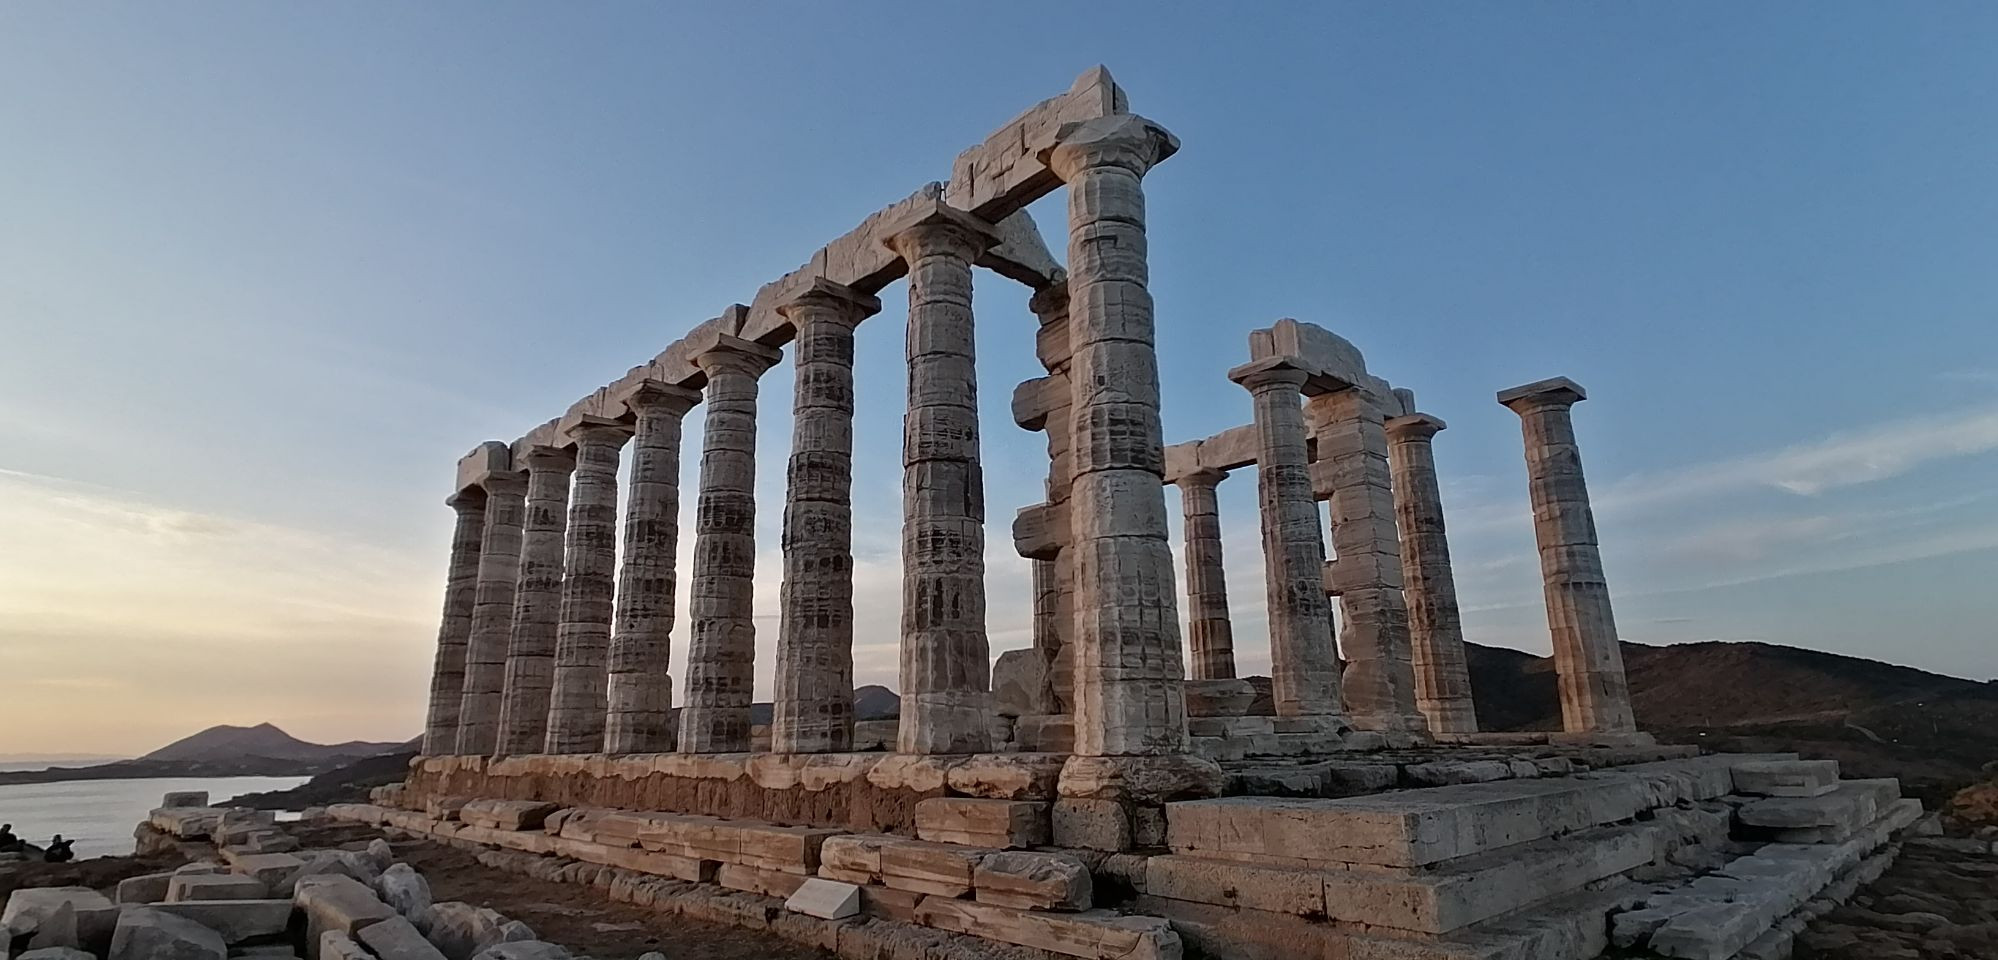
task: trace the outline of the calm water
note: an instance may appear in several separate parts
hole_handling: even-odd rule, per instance
[[[294,787],[306,781],[307,777],[237,777],[229,778],[177,778],[73,781],[38,784],[0,785],[0,822],[12,823],[16,834],[31,842],[43,845],[56,832],[77,841],[74,848],[78,858],[130,854],[134,851],[133,829],[170,791],[207,790],[212,804],[221,804],[237,795]]]

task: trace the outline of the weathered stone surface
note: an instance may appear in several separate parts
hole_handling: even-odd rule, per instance
[[[466,823],[495,829],[512,831],[541,829],[549,815],[561,808],[557,804],[539,801],[488,799],[471,800],[459,809],[459,819]]]
[[[1476,720],[1432,443],[1434,435],[1446,426],[1441,419],[1414,413],[1385,420],[1394,507],[1401,548],[1401,569],[1416,688],[1416,704],[1432,733],[1475,733]]]
[[[450,960],[469,960],[481,952],[501,943],[535,939],[532,930],[517,921],[511,921],[496,911],[457,901],[445,901],[433,904],[428,935],[431,942]]]
[[[375,881],[374,888],[378,895],[402,917],[420,926],[427,923],[432,900],[431,891],[427,880],[407,864],[399,863],[390,866]]]
[[[375,960],[372,954],[347,934],[336,930],[324,931],[318,941],[312,941],[318,945],[318,952],[313,955],[317,960]]]
[[[74,948],[82,946],[76,909],[73,904],[65,902],[59,905],[40,921],[26,945],[29,949],[52,948]]]
[[[109,960],[227,960],[227,945],[221,934],[195,921],[148,907],[135,907],[123,911],[119,916],[108,954]]]
[[[1055,797],[1061,769],[1067,759],[1064,755],[1051,753],[976,754],[947,769],[945,779],[951,791],[973,797],[1006,800],[1047,800]]]
[[[290,894],[290,881],[294,880],[306,863],[304,859],[292,853],[265,853],[236,856],[231,862],[229,869],[264,884],[273,895],[286,896]]]
[[[237,875],[176,875],[169,882],[166,895],[166,902],[178,902],[200,900],[225,900],[258,899],[266,897],[270,892],[266,884],[252,877]]]
[[[1182,955],[1182,943],[1167,921],[1156,917],[1127,916],[1094,910],[1077,913],[1048,913],[1024,911],[993,905],[933,896],[924,898],[917,907],[919,922],[931,927],[1093,960],[1178,960]]]
[[[118,904],[122,905],[158,903],[166,899],[167,889],[174,874],[169,872],[131,877],[121,881],[117,885],[115,899]]]
[[[1132,845],[1130,817],[1123,804],[1115,800],[1063,798],[1054,802],[1051,811],[1051,833],[1054,846],[1116,852],[1130,849]]]
[[[1326,874],[1322,871],[1289,869],[1199,857],[1164,855],[1145,859],[1145,892],[1153,896],[1230,907],[1238,907],[1317,918],[1325,915]]]
[[[1823,795],[1837,788],[1839,779],[1839,766],[1836,760],[1794,760],[1738,763],[1731,768],[1735,792],[1770,797],[1811,797]]]
[[[465,657],[463,689],[457,725],[456,755],[492,755],[496,746],[519,565],[527,486],[525,472],[491,473],[483,482],[486,498],[483,529]]]
[[[257,937],[277,936],[286,932],[294,907],[290,899],[242,899],[238,900],[207,900],[154,904],[149,908],[191,920],[219,933],[227,943],[234,944]]]
[[[354,936],[381,960],[441,960],[445,955],[429,942],[414,924],[403,917],[398,916],[364,926]]]
[[[927,841],[1004,849],[1022,848],[1048,843],[1048,806],[1046,802],[947,797],[923,800],[916,805],[915,821],[918,837]]]
[[[632,436],[631,427],[619,421],[586,416],[564,420],[564,430],[576,443],[576,467],[566,537],[564,570],[545,752],[551,754],[593,754],[603,752],[607,710],[608,659],[614,607],[618,494],[617,479],[622,449]]]
[[[303,878],[298,883],[293,896],[295,906],[305,914],[308,942],[318,942],[326,931],[338,931],[353,936],[367,926],[398,916],[394,910],[375,896],[372,890],[362,882],[351,877],[338,875],[322,875]]]
[[[573,954],[566,948],[550,942],[535,940],[525,940],[497,944],[479,952],[471,960],[571,960]]]
[[[1255,699],[1255,689],[1248,681],[1229,678],[1197,679],[1186,681],[1183,688],[1188,718],[1233,718],[1243,716]],[[1229,662],[1232,668],[1232,653]]]
[[[1059,794],[1066,798],[1106,799],[1145,804],[1157,804],[1175,800],[1218,796],[1226,780],[1217,764],[1202,758],[1181,754],[1177,755],[1118,757],[1073,756],[1065,764],[1058,784]]]
[[[95,956],[88,951],[72,947],[47,947],[27,950],[17,956],[16,960],[96,960]]]
[[[1204,469],[1181,473],[1172,480],[1181,490],[1185,562],[1187,571],[1189,675],[1193,681],[1214,681],[1235,678],[1232,627],[1229,614],[1216,486],[1228,475],[1224,470]],[[1188,716],[1197,716],[1194,705],[1188,701]]]
[[[904,840],[898,843],[884,844],[880,850],[880,882],[886,886],[945,897],[961,897],[971,892],[973,871],[978,861],[990,851],[948,844]]]
[[[719,864],[715,879],[722,887],[780,899],[785,899],[792,895],[808,878],[796,873],[762,869],[737,863]]]
[[[1899,796],[1898,780],[1852,780],[1838,783],[1832,791],[1817,796],[1775,797],[1742,805],[1737,814],[1741,823],[1751,826],[1789,831],[1822,829],[1823,833],[1789,836],[1778,834],[1778,839],[1806,842],[1841,839],[1851,831],[1870,822]]]
[[[670,751],[677,745],[672,712],[673,694],[669,668],[675,612],[681,448],[684,416],[701,397],[698,391],[648,379],[637,386],[624,402],[636,417],[621,564],[618,573],[615,616],[608,659],[608,707],[604,751],[610,755]]]
[[[164,794],[161,804],[162,808],[203,808],[209,806],[209,791],[172,791]]]
[[[1076,911],[1088,909],[1092,904],[1092,889],[1089,868],[1080,860],[1068,854],[1017,851],[988,854],[979,860],[973,871],[974,896],[979,902],[1021,909]]]
[[[480,553],[485,523],[485,496],[483,490],[463,490],[445,501],[456,513],[453,535],[422,748],[425,755],[451,754],[456,749],[459,714],[463,692],[465,663],[481,562]]]
[[[807,879],[786,899],[785,908],[793,912],[829,920],[838,920],[857,915],[861,909],[861,890],[858,885],[813,877]]]
[[[552,690],[565,563],[565,545],[571,481],[577,461],[573,451],[551,447],[535,447],[523,458],[528,477],[520,557],[500,711],[497,755],[542,753],[545,745]]]
[[[1047,648],[1035,647],[1007,651],[999,655],[992,668],[992,691],[994,708],[1001,716],[1016,717],[1058,713],[1052,682],[1054,650]]]

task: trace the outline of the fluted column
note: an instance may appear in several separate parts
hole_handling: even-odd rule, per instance
[[[1340,674],[1324,582],[1325,547],[1311,481],[1301,390],[1308,374],[1279,357],[1236,367],[1228,376],[1251,392],[1258,445],[1258,489],[1266,572],[1266,592],[1271,643],[1273,696],[1277,713],[1284,716],[1338,715],[1341,711]]]
[[[1392,479],[1415,677],[1417,705],[1433,733],[1470,733],[1478,731],[1431,439],[1446,426],[1442,420],[1420,413],[1386,420]]]
[[[1359,387],[1327,391],[1310,399],[1305,412],[1316,428],[1317,456],[1330,486],[1313,492],[1329,499],[1332,543],[1331,590],[1339,599],[1340,627],[1337,645],[1346,660],[1341,682],[1345,712],[1355,727],[1372,730],[1422,732],[1427,726],[1417,709],[1413,660],[1403,588],[1401,558],[1383,417],[1375,398]]]
[[[984,500],[978,424],[972,303],[972,261],[996,239],[989,225],[939,204],[922,212],[885,241],[908,265],[909,310],[907,323],[908,403],[904,426],[903,596],[901,630],[901,710],[897,750],[915,754],[977,753],[989,749],[990,669],[984,586]]]
[[[1181,492],[1187,578],[1190,665],[1191,680],[1233,679],[1236,675],[1217,501],[1217,486],[1228,474],[1220,469],[1200,469],[1181,476],[1175,481]]]
[[[576,461],[574,453],[562,448],[536,447],[524,457],[528,478],[520,568],[514,607],[496,755],[537,754],[544,748],[549,711],[564,574],[564,555],[570,482]]]
[[[576,471],[567,532],[566,556],[545,752],[551,754],[599,753],[603,748],[607,709],[608,659],[616,571],[617,479],[621,450],[633,434],[630,425],[595,417],[584,417],[567,431],[576,444]]]
[[[706,414],[690,600],[691,631],[684,704],[680,717],[679,744],[682,753],[740,752],[749,750],[755,645],[753,618],[756,402],[759,376],[781,358],[773,348],[725,335],[693,361],[706,373]]]
[[[796,326],[793,448],[788,465],[783,537],[784,576],[780,598],[780,631],[776,654],[771,750],[778,753],[842,752],[851,749],[853,720],[852,450],[854,403],[854,330],[859,321],[879,311],[879,299],[820,279],[803,294],[776,309]]]
[[[1568,378],[1553,378],[1499,392],[1498,401],[1521,416],[1532,508],[1566,732],[1623,733],[1636,731],[1623,661],[1571,417],[1572,404],[1587,398],[1584,390]]]
[[[456,514],[424,736],[423,754],[431,756],[455,752],[467,646],[476,592],[485,509],[485,494],[477,489],[460,492],[445,500]]]
[[[672,722],[673,691],[669,663],[675,612],[680,460],[683,417],[700,399],[699,391],[648,380],[626,398],[625,404],[636,416],[622,562],[619,572],[614,626],[608,658],[608,705],[604,749],[607,754],[671,752],[676,744]]]
[[[1122,113],[1073,125],[1040,157],[1067,186],[1069,328],[1073,473],[1069,511],[1075,585],[1075,752],[1084,757],[1182,755],[1188,748],[1174,565],[1169,542],[1163,490],[1164,457],[1152,298],[1149,290],[1142,176],[1177,149],[1176,138],[1154,122]]]
[[[467,648],[456,751],[460,755],[487,756],[494,753],[519,566],[527,478],[524,472],[490,473],[483,482],[487,498],[473,611]]]

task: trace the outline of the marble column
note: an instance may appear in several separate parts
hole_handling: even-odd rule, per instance
[[[679,748],[688,754],[749,751],[755,646],[753,615],[753,579],[755,567],[755,449],[758,377],[782,357],[776,349],[722,334],[716,345],[693,359],[706,376],[706,414],[690,600],[691,631],[684,702],[679,723]]]
[[[527,480],[524,472],[489,473],[483,482],[487,500],[474,602],[467,648],[456,750],[459,755],[490,756],[497,745],[498,723],[519,567]]]
[[[1421,413],[1387,419],[1386,424],[1397,524],[1400,535],[1403,591],[1407,607],[1416,685],[1416,704],[1432,733],[1474,733],[1478,731],[1431,439],[1446,426],[1442,420]]]
[[[676,747],[672,719],[673,694],[669,663],[675,611],[681,445],[683,417],[700,399],[700,391],[647,380],[624,400],[636,418],[622,558],[616,594],[616,608],[608,660],[607,714],[604,753],[613,754],[669,752]]]
[[[485,510],[484,491],[466,490],[446,499],[456,516],[447,572],[447,579],[423,743],[424,756],[445,755],[455,752],[467,646],[476,592]]]
[[[564,574],[564,556],[570,484],[576,461],[575,454],[566,448],[534,447],[523,459],[527,468],[528,484],[520,564],[495,755],[537,754],[544,748],[549,713]]]
[[[1149,292],[1143,175],[1178,149],[1176,139],[1159,125],[1136,115],[1118,114],[1068,126],[1040,157],[1067,186],[1072,470],[1069,511],[1075,585],[1075,753],[1082,757],[1139,757],[1184,754],[1188,748],[1174,563],[1170,548],[1163,491],[1164,456],[1152,297]]]
[[[1190,663],[1190,678],[1196,680],[1234,679],[1236,675],[1217,501],[1217,486],[1228,474],[1222,469],[1200,469],[1178,477],[1177,484],[1181,492],[1187,581]]]
[[[1251,392],[1257,441],[1258,492],[1266,570],[1266,591],[1272,662],[1272,686],[1276,712],[1283,716],[1335,716],[1341,713],[1340,673],[1324,581],[1325,545],[1312,485],[1301,391],[1309,375],[1283,358],[1271,358],[1236,367],[1228,376]]]
[[[990,747],[990,669],[984,585],[984,498],[979,438],[972,305],[972,262],[997,239],[989,225],[937,203],[894,232],[885,242],[908,264],[907,395],[903,451],[903,591],[901,635],[899,752],[913,754],[979,753]]]
[[[1427,728],[1416,704],[1414,669],[1402,579],[1401,556],[1383,416],[1376,400],[1360,387],[1329,391],[1309,398],[1306,414],[1315,427],[1318,463],[1330,485],[1313,493],[1329,499],[1333,561],[1330,569],[1331,591],[1339,598],[1340,626],[1337,646],[1346,661],[1341,680],[1345,712],[1355,727],[1368,730],[1421,732]]]
[[[854,401],[854,336],[856,324],[880,310],[879,299],[822,279],[777,310],[796,327],[793,447],[787,470],[787,497],[783,520],[784,577],[780,597],[780,630],[776,653],[771,750],[777,753],[845,752],[851,749],[853,724],[853,579],[851,490]]]
[[[1569,379],[1556,377],[1499,392],[1498,401],[1520,415],[1547,610],[1566,732],[1582,733],[1627,733],[1635,730],[1623,660],[1571,417],[1572,404],[1586,398],[1586,391]]]
[[[633,433],[628,424],[587,415],[566,429],[576,446],[576,471],[566,539],[566,556],[545,752],[549,754],[597,753],[603,750],[607,711],[608,659],[616,572],[617,476],[622,449]]]
[[[1035,593],[1035,646],[1049,652],[1050,685],[1058,708],[1065,714],[1073,710],[1074,650],[1069,640],[1075,626],[1073,556],[1067,541],[1073,530],[1063,529],[1054,557],[1033,560],[1032,574]],[[1053,283],[1030,296],[1029,307],[1037,319],[1036,354],[1049,376],[1066,380],[1070,366],[1068,279],[1064,270]],[[1046,433],[1050,467],[1045,483],[1046,503],[1065,507],[1070,497],[1073,477],[1072,422],[1073,389],[1071,385],[1062,392],[1062,401],[1047,412],[1041,427]]]

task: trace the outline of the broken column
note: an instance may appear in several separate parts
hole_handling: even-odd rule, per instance
[[[520,561],[495,755],[537,754],[544,750],[550,705],[565,566],[565,539],[571,478],[576,462],[575,453],[562,447],[536,446],[524,457],[528,478]]]
[[[1036,353],[1053,387],[1035,428],[1046,431],[1050,467],[1045,483],[1046,503],[1064,511],[1070,497],[1073,473],[1072,418],[1073,389],[1067,380],[1071,357],[1069,335],[1069,293],[1065,270],[1050,285],[1033,293],[1028,305],[1037,318]],[[1033,560],[1036,611],[1034,645],[1043,652],[1049,666],[1050,685],[1058,708],[1064,712],[1073,709],[1074,650],[1068,641],[1074,630],[1074,553],[1067,548],[1072,532],[1066,522],[1051,530],[1055,535],[1049,555]]]
[[[455,523],[447,570],[447,578],[422,750],[427,757],[455,752],[467,645],[470,634],[485,517],[485,496],[482,490],[472,489],[459,492],[445,501],[455,511]]]
[[[783,538],[784,575],[780,598],[780,630],[776,654],[771,749],[778,753],[844,752],[851,749],[853,718],[852,454],[854,402],[854,334],[857,323],[880,310],[879,299],[822,279],[777,310],[796,327],[793,447],[788,466]]]
[[[1571,405],[1586,398],[1586,392],[1571,380],[1559,376],[1499,392],[1496,399],[1521,417],[1531,500],[1540,555],[1547,612],[1558,676],[1565,731],[1581,733],[1621,733],[1635,731],[1624,667],[1571,416]]]
[[[1074,706],[1075,751],[1079,758],[1183,754],[1188,748],[1175,580],[1162,488],[1164,464],[1152,299],[1149,293],[1142,176],[1179,146],[1170,133],[1142,116],[1118,114],[1067,126],[1040,158],[1067,186],[1069,329],[1073,474],[1068,511],[1076,592]]]
[[[613,754],[669,752],[676,747],[672,722],[673,690],[669,670],[672,628],[675,620],[676,576],[682,427],[684,416],[702,397],[698,391],[648,379],[625,398],[625,405],[636,417],[621,566],[619,570],[614,623],[608,659],[607,713],[603,752]]]
[[[1281,716],[1338,716],[1341,712],[1340,673],[1324,579],[1325,549],[1312,483],[1301,391],[1310,375],[1285,357],[1257,360],[1229,371],[1229,378],[1247,388],[1252,396],[1257,446],[1258,491],[1266,572],[1266,593],[1272,664],[1272,694],[1276,711]]]
[[[524,471],[489,473],[483,481],[487,501],[477,580],[466,658],[456,751],[460,755],[491,756],[497,743],[498,721],[518,572],[527,481]]]
[[[577,462],[567,535],[566,561],[545,752],[551,754],[599,753],[603,750],[607,705],[608,651],[611,632],[616,571],[617,477],[622,448],[634,434],[629,424],[596,416],[579,416],[563,424],[565,432],[575,441]]]
[[[904,428],[903,596],[901,634],[901,711],[898,752],[918,754],[978,753],[989,748],[989,649],[985,628],[983,480],[979,454],[972,302],[972,261],[997,239],[990,226],[938,202],[919,210],[885,241],[908,265],[909,314],[907,323],[908,405]]]
[[[718,335],[716,344],[693,359],[706,376],[706,413],[690,599],[691,630],[684,703],[680,717],[679,744],[682,753],[740,752],[749,750],[755,643],[753,617],[753,580],[755,564],[755,448],[758,378],[782,357],[776,349],[727,335]]]
[[[1236,674],[1218,510],[1217,486],[1228,475],[1226,471],[1208,468],[1194,470],[1175,478],[1181,493],[1186,558],[1190,663],[1190,678],[1196,680],[1234,679]]]
[[[1474,733],[1477,727],[1431,438],[1446,426],[1442,420],[1419,412],[1386,420],[1397,524],[1400,536],[1403,592],[1407,608],[1416,686],[1416,704],[1432,733]]]
[[[1313,396],[1307,405],[1316,440],[1314,495],[1329,499],[1333,557],[1326,588],[1339,597],[1341,615],[1338,646],[1346,661],[1341,682],[1345,711],[1353,725],[1366,730],[1419,732],[1426,728],[1416,706],[1413,658],[1409,636],[1387,440],[1379,402],[1363,385]]]

